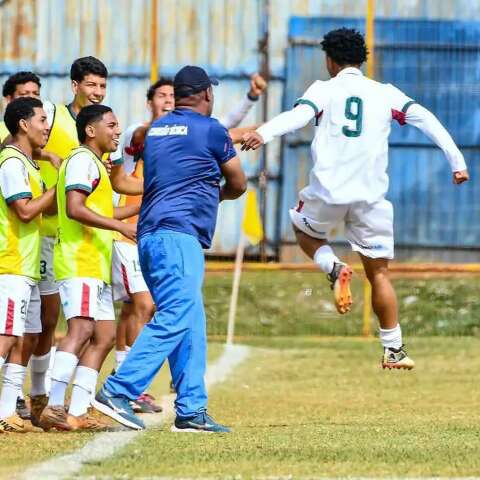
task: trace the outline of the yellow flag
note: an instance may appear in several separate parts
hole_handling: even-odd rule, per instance
[[[252,245],[256,245],[263,239],[264,235],[263,228],[258,205],[256,191],[254,190],[248,190],[247,192],[242,225],[242,231]]]

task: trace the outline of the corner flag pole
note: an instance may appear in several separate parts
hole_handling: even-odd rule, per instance
[[[231,298],[228,317],[227,336],[226,345],[233,345],[236,313],[237,309],[240,283],[245,249],[248,241],[251,245],[258,245],[264,237],[262,221],[260,214],[256,191],[250,189],[246,194],[245,203],[241,227],[239,242],[237,247]]]
[[[367,0],[366,29],[366,42],[369,53],[367,60],[367,77],[374,78],[375,72],[375,57],[374,53],[375,35],[374,27],[375,15],[375,0]],[[372,293],[371,286],[367,278],[364,279],[364,292],[363,323],[362,332],[363,336],[368,337],[372,335],[372,308],[371,310]]]
[[[151,84],[155,83],[158,78],[158,63],[157,57],[158,53],[157,42],[157,24],[158,0],[151,0],[151,13],[150,36],[150,82]]]
[[[235,320],[237,308],[240,283],[246,241],[245,234],[241,231],[236,253],[233,282],[231,298],[230,303],[228,319],[227,336],[226,345],[233,345],[234,334]]]

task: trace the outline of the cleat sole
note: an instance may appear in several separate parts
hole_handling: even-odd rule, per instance
[[[347,265],[342,268],[334,285],[334,293],[335,303],[338,313],[344,314],[350,311],[353,301],[350,286],[353,274],[353,269]]]

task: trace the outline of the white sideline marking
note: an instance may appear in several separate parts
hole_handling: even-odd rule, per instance
[[[143,432],[131,430],[130,431],[108,432],[101,433],[79,450],[73,453],[52,459],[29,468],[19,477],[26,480],[58,480],[68,478],[80,471],[84,464],[101,461],[113,455],[119,450],[124,447]],[[226,379],[235,367],[245,360],[249,353],[249,347],[237,345],[228,345],[219,358],[212,366],[207,368],[205,380],[207,388]],[[150,415],[143,417],[147,426],[150,427],[161,424],[174,415],[173,401],[175,397],[173,394],[162,397],[163,412],[157,415]],[[69,435],[65,432],[58,435]]]

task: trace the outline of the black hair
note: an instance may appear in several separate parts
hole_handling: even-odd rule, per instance
[[[102,119],[103,115],[109,112],[113,112],[111,108],[105,105],[93,104],[95,105],[89,105],[81,109],[76,119],[76,127],[78,138],[80,143],[84,143],[86,139],[86,126],[90,124],[94,123]]]
[[[41,87],[41,83],[39,77],[35,73],[28,71],[20,71],[10,76],[6,81],[3,86],[3,92],[2,90],[3,97],[11,96],[14,95],[17,86],[32,82],[37,84],[40,89]]]
[[[321,45],[327,56],[339,65],[360,65],[366,61],[368,52],[363,35],[355,29],[340,28],[340,29],[329,31],[324,37]]]
[[[19,124],[20,120],[27,120],[35,115],[34,108],[43,108],[43,103],[39,99],[31,97],[19,97],[8,103],[4,115],[4,121],[7,128],[11,135],[13,136],[17,134],[19,130]]]
[[[80,82],[84,79],[86,75],[91,74],[97,75],[103,78],[108,78],[108,71],[105,65],[98,59],[92,56],[88,56],[86,57],[82,57],[77,59],[72,63],[70,71],[70,78],[75,81]]]
[[[151,101],[155,95],[155,91],[159,88],[166,85],[174,87],[173,86],[173,80],[169,77],[160,77],[157,81],[148,88],[146,96],[147,100]]]

